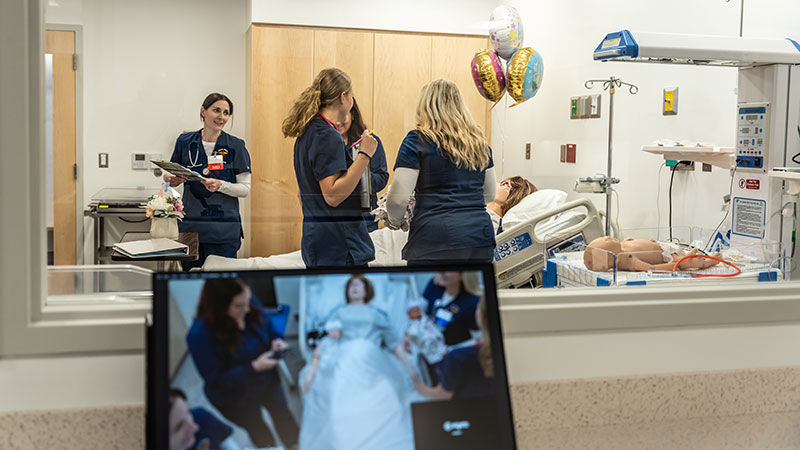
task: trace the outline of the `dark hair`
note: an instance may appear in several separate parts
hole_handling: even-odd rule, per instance
[[[171,411],[176,399],[180,398],[184,400],[184,401],[188,401],[186,394],[181,390],[177,388],[169,388],[169,410]]]
[[[349,144],[358,140],[362,134],[367,128],[363,120],[363,118],[355,98],[353,100],[353,106],[350,111],[351,119],[351,124],[349,130],[345,134],[346,143]]]
[[[494,376],[493,362],[491,348],[491,337],[488,331],[488,320],[487,307],[485,297],[481,297],[477,306],[477,311],[481,318],[483,335],[479,350],[478,360],[485,377],[490,378]]]
[[[202,104],[203,109],[207,109],[211,107],[215,103],[221,100],[226,101],[229,105],[229,112],[232,117],[234,110],[232,101],[228,97],[223,94],[219,93],[210,93],[205,99]],[[201,112],[200,116],[201,120],[205,120]]]
[[[346,302],[350,304],[350,300],[348,292],[351,283],[358,280],[363,282],[365,286],[365,293],[364,304],[369,303],[373,299],[374,295],[374,288],[371,282],[362,275],[358,274],[356,275],[352,275],[348,280],[345,286],[345,294]]]
[[[225,278],[207,279],[201,292],[196,316],[203,319],[205,326],[221,344],[231,350],[238,344],[241,337],[241,333],[234,319],[228,315],[228,309],[234,297],[244,291],[247,285],[242,279]],[[244,320],[251,321],[261,324],[263,320],[258,309],[251,308]]]

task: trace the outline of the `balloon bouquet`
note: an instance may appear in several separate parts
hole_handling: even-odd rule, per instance
[[[495,8],[490,17],[490,37],[491,49],[482,49],[474,55],[471,65],[473,79],[480,94],[494,103],[493,107],[501,100],[506,89],[516,102],[510,106],[515,106],[535,96],[542,82],[543,66],[541,55],[530,47],[520,48],[523,41],[523,29],[519,14],[515,8],[505,5]],[[501,58],[507,61],[507,70],[503,68]]]

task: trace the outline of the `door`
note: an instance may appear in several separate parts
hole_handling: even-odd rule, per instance
[[[76,265],[77,234],[76,211],[76,77],[74,62],[76,36],[74,31],[46,30],[46,56],[51,76],[47,81],[48,87],[52,86],[52,96],[48,96],[49,103],[45,110],[53,113],[46,118],[52,125],[48,124],[48,154],[52,156],[48,161],[48,174],[52,195],[48,204],[48,226],[52,231],[53,265]]]

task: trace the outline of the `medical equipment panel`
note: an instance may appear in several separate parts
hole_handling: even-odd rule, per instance
[[[506,242],[498,243],[495,249],[494,256],[495,261],[499,261],[524,250],[532,246],[533,244],[529,231],[514,237]]]
[[[764,172],[768,166],[769,126],[769,103],[753,104],[744,103],[738,105],[737,124],[736,169],[754,169]]]

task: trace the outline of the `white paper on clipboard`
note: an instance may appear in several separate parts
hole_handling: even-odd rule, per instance
[[[199,173],[189,169],[177,163],[163,160],[151,160],[152,163],[173,175],[178,176],[190,181],[201,181],[206,179]]]

